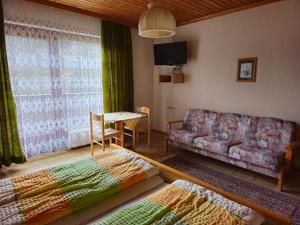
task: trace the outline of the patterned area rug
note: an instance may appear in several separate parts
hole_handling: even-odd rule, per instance
[[[217,187],[226,191],[239,196],[252,202],[291,218],[295,225],[300,225],[300,199],[287,194],[271,190],[256,184],[251,183],[247,181],[234,176],[229,175],[220,171],[212,169],[197,163],[193,162],[175,156],[161,161],[162,163],[174,168],[178,170],[200,179]]]

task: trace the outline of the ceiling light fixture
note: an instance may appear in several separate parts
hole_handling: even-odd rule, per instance
[[[148,5],[148,9],[142,13],[140,17],[138,26],[139,28],[139,35],[143,37],[150,38],[160,38],[169,37],[175,35],[176,31],[176,20],[173,14],[168,10],[162,7],[162,5],[157,1],[151,1]]]

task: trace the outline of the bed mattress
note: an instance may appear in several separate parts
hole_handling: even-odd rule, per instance
[[[157,190],[163,186],[164,182],[162,178],[158,175],[149,178],[143,181],[139,182],[139,183],[120,192],[116,195],[110,198],[103,201],[99,204],[95,206],[85,210],[72,214],[50,224],[53,225],[67,225],[65,224],[80,225],[86,224],[90,221],[95,221],[100,218],[102,218],[108,212],[112,210],[117,210],[114,208],[118,208],[123,205],[133,199],[140,199],[140,196],[145,196],[145,193],[153,193],[153,190]]]
[[[149,163],[124,149],[118,149],[111,151],[107,151],[91,157],[69,163],[14,177],[0,180],[0,225],[7,225],[27,224],[42,225],[50,223],[72,214],[76,214],[83,210],[93,207],[113,197],[119,193],[140,183],[156,175],[159,171]]]
[[[112,225],[119,224],[133,224],[137,225],[152,224],[188,224],[192,225],[201,224],[223,224],[258,225],[264,223],[264,218],[253,210],[230,200],[216,193],[190,182],[182,180],[178,180],[164,187],[154,193],[152,191],[125,204],[103,216],[103,217],[90,222],[89,225],[104,225],[108,224]]]

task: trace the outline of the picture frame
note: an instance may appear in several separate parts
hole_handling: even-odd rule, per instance
[[[257,61],[257,57],[250,57],[246,58],[239,58],[238,61],[237,77],[236,81],[239,82],[256,82],[256,77]]]

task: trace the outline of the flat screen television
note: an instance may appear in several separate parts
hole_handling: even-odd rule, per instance
[[[186,64],[187,62],[187,46],[186,41],[182,42],[178,42],[161,44],[155,44],[154,47],[154,57],[155,65],[179,65]]]

